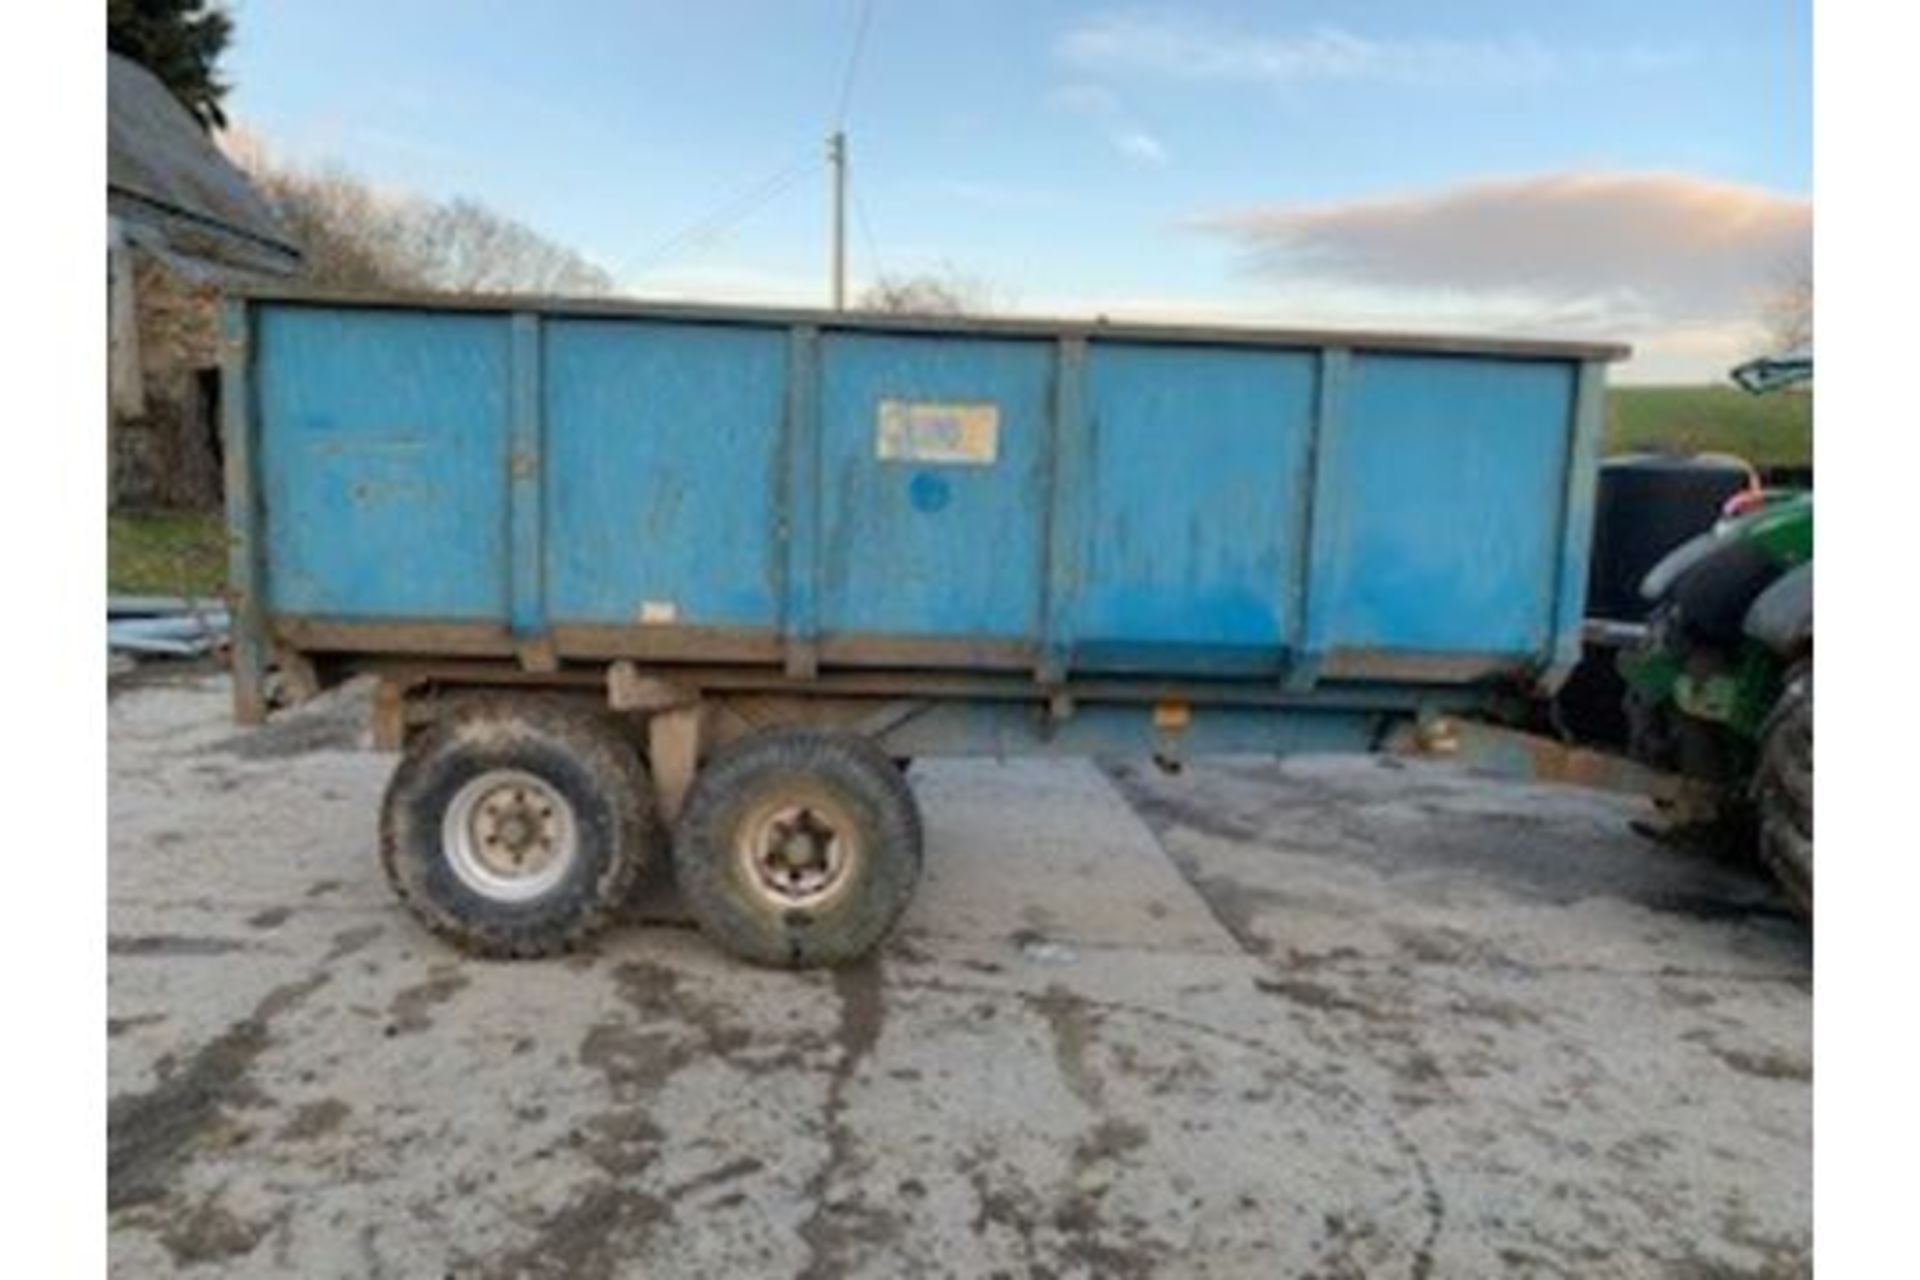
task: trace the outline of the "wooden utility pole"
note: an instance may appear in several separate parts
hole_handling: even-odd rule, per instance
[[[845,207],[846,185],[846,139],[844,131],[836,130],[828,137],[828,158],[831,171],[832,193],[832,276],[831,288],[832,306],[835,311],[845,310]]]

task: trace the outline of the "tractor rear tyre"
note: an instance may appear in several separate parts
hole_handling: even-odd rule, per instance
[[[1762,728],[1753,791],[1759,818],[1760,854],[1798,909],[1810,919],[1813,908],[1813,820],[1814,798],[1813,751],[1813,672],[1811,660],[1804,660],[1788,671],[1783,691]]]
[[[920,873],[923,829],[915,800],[899,768],[869,740],[854,733],[786,727],[752,734],[720,749],[695,778],[675,832],[674,859],[678,887],[705,934],[725,950],[757,964],[790,968],[831,967],[856,962],[882,940],[907,904]]]

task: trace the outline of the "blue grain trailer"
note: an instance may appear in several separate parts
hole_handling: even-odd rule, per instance
[[[1488,339],[491,299],[356,298],[259,292],[231,300],[225,320],[236,715],[258,722],[272,687],[300,696],[366,672],[378,677],[376,733],[404,753],[383,804],[381,856],[400,897],[437,933],[484,955],[539,955],[569,946],[605,923],[647,866],[671,856],[685,898],[710,937],[742,957],[782,966],[845,963],[878,943],[908,899],[920,866],[920,821],[900,761],[941,754],[1361,751],[1563,677],[1578,654],[1604,371],[1620,347]]]

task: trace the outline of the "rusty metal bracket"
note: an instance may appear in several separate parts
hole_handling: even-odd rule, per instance
[[[1723,798],[1721,789],[1713,784],[1648,767],[1625,757],[1569,745],[1544,736],[1448,716],[1425,716],[1400,723],[1386,734],[1380,747],[1384,753],[1412,758],[1449,760],[1510,778],[1578,786],[1651,798],[1660,804],[1692,812],[1711,811]]]
[[[630,660],[619,660],[608,667],[606,680],[609,707],[616,711],[658,713],[692,705],[700,701],[699,689],[672,680],[645,674]]]

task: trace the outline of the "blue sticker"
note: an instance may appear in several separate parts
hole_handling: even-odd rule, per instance
[[[935,474],[921,471],[915,475],[909,485],[910,500],[917,510],[928,513],[937,512],[945,508],[951,499],[951,489],[947,480]]]

